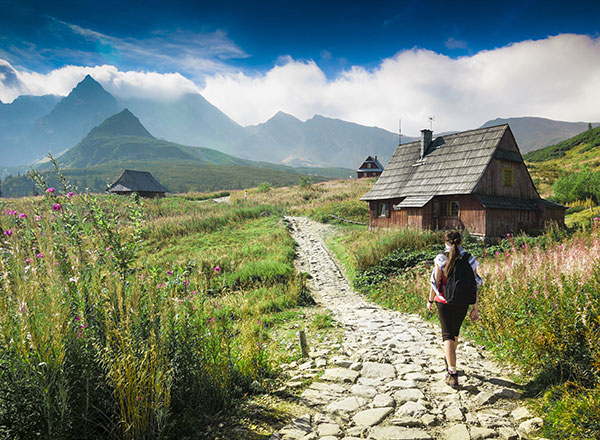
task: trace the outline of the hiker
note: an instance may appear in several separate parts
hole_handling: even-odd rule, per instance
[[[469,316],[473,322],[479,318],[477,299],[477,288],[481,283],[481,279],[477,273],[478,261],[460,246],[462,239],[460,232],[456,231],[447,231],[444,236],[446,252],[437,255],[434,260],[434,266],[431,277],[431,287],[427,304],[427,309],[433,313],[435,302],[441,326],[447,372],[445,382],[454,388],[458,388],[458,377],[456,363],[456,350],[460,328],[470,305],[474,305]]]

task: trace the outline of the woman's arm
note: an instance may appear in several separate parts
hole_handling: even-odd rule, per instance
[[[473,321],[477,321],[479,318],[478,303],[479,295],[477,291],[475,304],[473,304],[473,307],[470,314],[470,319]],[[478,276],[476,268],[474,271],[475,278],[477,281],[477,279],[481,280],[482,279]]]
[[[437,263],[434,267],[433,278],[434,283],[435,281],[435,286],[438,291],[440,291],[442,284],[442,273]],[[434,309],[434,302],[436,295],[435,289],[431,286],[428,299],[427,308],[432,313]]]

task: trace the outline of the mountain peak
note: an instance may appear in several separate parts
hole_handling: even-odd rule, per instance
[[[150,139],[155,139],[141,123],[137,117],[126,108],[120,112],[108,118],[90,132],[88,136],[94,136],[98,135],[107,136],[135,136]]]

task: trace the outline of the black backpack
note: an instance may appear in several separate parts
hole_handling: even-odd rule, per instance
[[[469,263],[471,255],[465,252],[457,261],[452,271],[448,277],[444,286],[444,293],[448,304],[467,305],[476,303],[477,286],[473,269]]]

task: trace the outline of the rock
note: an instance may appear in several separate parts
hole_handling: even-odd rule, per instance
[[[323,436],[318,439],[320,440],[339,440],[339,437],[337,436]]]
[[[476,395],[474,399],[477,404],[481,406],[482,406],[495,403],[500,397],[499,395],[492,393],[484,391],[481,391],[480,393]]]
[[[496,436],[496,432],[492,429],[485,428],[479,427],[472,427],[470,432],[471,436],[471,440],[481,440],[494,437]]]
[[[507,427],[501,427],[498,429],[498,433],[499,433],[501,438],[505,440],[518,440],[519,436],[517,432],[511,428]]]
[[[376,388],[363,385],[359,385],[357,384],[352,386],[350,390],[352,394],[354,394],[358,396],[368,398],[372,398],[377,395],[377,391]]]
[[[385,384],[386,388],[391,389],[413,388],[417,388],[417,385],[415,381],[409,380],[403,380],[397,379],[399,380],[395,380],[388,382]]]
[[[296,439],[301,439],[309,433],[311,432],[311,417],[309,413],[303,416],[294,420],[289,424],[280,430],[280,434],[285,438]]]
[[[493,394],[499,398],[510,399],[521,399],[522,397],[521,393],[509,388],[502,388]]]
[[[316,433],[315,432],[311,432],[301,439],[302,440],[317,440],[318,437]],[[338,440],[338,439],[334,437],[334,439]]]
[[[371,426],[375,425],[379,423],[386,417],[393,412],[393,408],[376,408],[362,411],[358,413],[353,417],[353,421],[358,425],[363,426]]]
[[[322,368],[326,366],[327,364],[327,363],[326,359],[322,358],[317,358],[315,362],[315,366],[318,368]]]
[[[419,427],[423,426],[423,425],[422,421],[414,417],[410,416],[402,416],[392,419],[391,422],[392,424],[397,426],[412,427]]]
[[[431,414],[425,414],[420,419],[423,424],[424,425],[429,427],[437,425],[439,422],[438,418],[435,415]]]
[[[419,403],[411,401],[407,401],[401,406],[397,410],[395,415],[398,417],[407,416],[411,416],[417,418],[421,417],[429,411],[424,406]]]
[[[460,408],[456,407],[452,407],[446,411],[445,414],[447,420],[452,421],[464,421],[464,417],[463,412]]]
[[[510,422],[504,417],[493,414],[485,413],[479,413],[476,415],[480,425],[490,428],[497,428],[511,425]]]
[[[348,367],[352,370],[356,371],[360,371],[362,368],[362,363],[360,362],[354,362]]]
[[[344,399],[337,402],[330,403],[326,408],[328,412],[353,412],[366,404],[365,398],[357,397],[349,397]]]
[[[362,367],[361,374],[363,378],[393,379],[397,376],[393,365],[384,363],[369,362],[365,362]]]
[[[404,375],[404,379],[409,380],[413,380],[417,382],[424,382],[428,381],[428,377],[422,373],[420,372],[411,372],[413,373],[408,373]]]
[[[349,436],[353,437],[364,438],[367,428],[362,426],[356,426],[346,429],[346,434]]]
[[[376,426],[371,429],[368,439],[379,440],[430,440],[433,438],[425,431],[417,429],[394,426]]]
[[[388,394],[378,394],[374,399],[372,403],[373,408],[391,407],[395,406],[395,400]]]
[[[444,430],[444,438],[447,440],[470,440],[471,438],[469,432],[465,424],[460,424]]]
[[[317,432],[319,436],[319,437],[332,436],[336,437],[337,436],[341,434],[341,431],[340,426],[334,423],[322,423],[317,426]]]
[[[331,363],[339,367],[345,368],[349,368],[353,363],[354,362],[348,359],[337,357],[335,357],[331,359]]]
[[[301,370],[307,370],[312,368],[316,365],[315,364],[313,360],[309,360],[309,361],[303,363],[298,367],[300,371]]]
[[[528,409],[525,407],[519,407],[512,411],[511,414],[512,418],[516,421],[519,422],[523,420],[531,418],[532,416]]]
[[[369,378],[361,377],[358,379],[358,383],[362,385],[368,386],[375,387],[382,385],[383,381],[383,379],[379,378]]]
[[[250,390],[255,394],[261,394],[265,392],[265,390],[263,386],[257,381],[253,381],[250,385]]]
[[[424,395],[422,391],[416,388],[411,388],[407,389],[401,389],[394,392],[393,396],[397,403],[400,405],[408,401],[417,401],[424,398]]]
[[[519,425],[518,430],[526,436],[533,434],[543,427],[543,419],[536,417],[523,422]]]
[[[343,437],[342,440],[363,440],[363,438],[350,436],[345,436],[347,437]]]
[[[321,378],[324,380],[329,381],[337,382],[354,383],[360,374],[354,370],[350,370],[346,368],[333,368],[331,369],[327,369]]]

